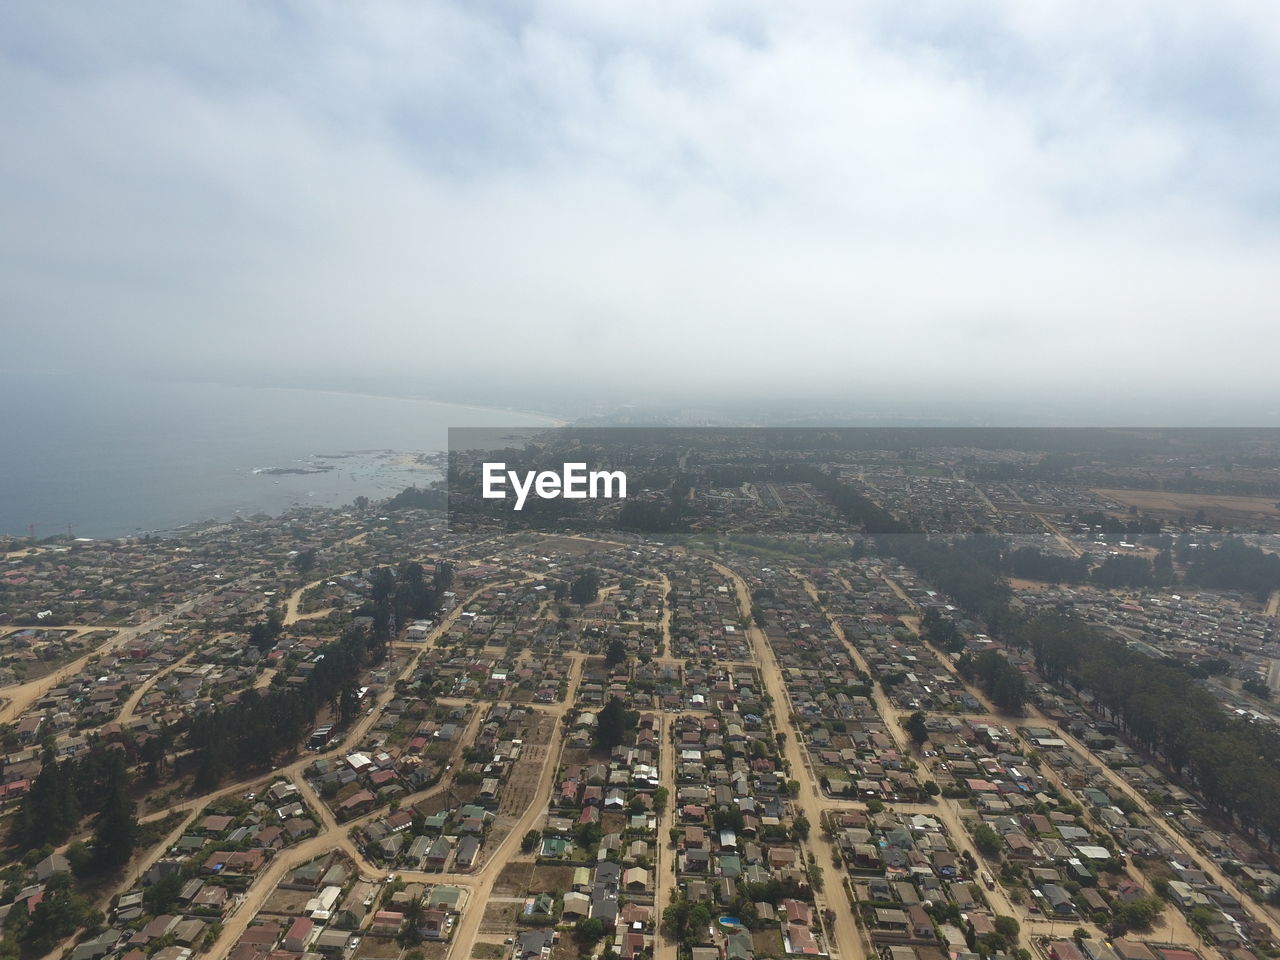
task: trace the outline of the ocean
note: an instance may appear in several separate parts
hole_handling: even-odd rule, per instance
[[[258,513],[277,514],[299,505],[340,506],[360,496],[383,499],[414,483],[422,485],[440,476],[436,468],[415,462],[414,455],[445,451],[449,427],[494,428],[553,425],[547,417],[428,401],[311,390],[139,381],[126,378],[6,373],[0,380],[4,409],[0,419],[0,533],[26,535],[32,523],[37,538],[70,533],[79,537],[107,538],[174,529],[189,523]],[[285,473],[281,470],[310,470],[324,465],[324,472]]]

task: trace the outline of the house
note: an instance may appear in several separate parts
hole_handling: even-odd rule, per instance
[[[1157,960],[1156,956],[1146,944],[1139,941],[1129,940],[1119,936],[1113,940],[1111,944],[1112,948],[1120,960]]]
[[[528,930],[522,932],[518,937],[513,960],[543,960],[549,956],[554,942],[554,933],[550,930]]]
[[[1068,940],[1056,940],[1049,943],[1048,954],[1051,960],[1085,960],[1084,956],[1074,941]]]
[[[634,892],[642,892],[648,889],[649,885],[649,874],[647,870],[641,867],[633,867],[625,871],[624,878],[624,883],[627,890]]]
[[[448,837],[440,836],[435,839],[428,851],[426,858],[426,862],[429,869],[438,870],[443,870],[450,854],[452,847]]]
[[[378,936],[388,937],[397,935],[403,927],[404,921],[403,913],[396,911],[379,911],[374,915],[374,919],[369,931]]]
[[[282,945],[284,950],[295,953],[302,953],[306,950],[314,928],[314,922],[306,917],[298,917],[293,922],[286,933]]]
[[[354,793],[338,804],[338,812],[345,817],[352,817],[370,811],[376,804],[376,798],[370,791],[363,789]]]
[[[1065,889],[1056,884],[1047,883],[1042,885],[1040,889],[1051,912],[1061,916],[1069,916],[1076,912],[1070,896]]]
[[[428,910],[423,913],[419,926],[419,932],[425,939],[438,941],[446,939],[449,923],[449,915],[445,910]]]
[[[579,892],[569,892],[564,894],[562,916],[566,918],[585,918],[590,916],[591,899],[587,894]]]
[[[192,897],[190,902],[193,909],[199,911],[213,911],[220,914],[225,910],[229,893],[226,887],[213,884],[205,884],[198,889]]]
[[[311,945],[316,952],[328,957],[342,956],[346,950],[347,944],[351,936],[349,931],[332,928],[328,928],[322,931],[315,939]]]
[[[471,869],[476,863],[481,847],[480,840],[471,834],[462,838],[459,843],[456,860],[456,864],[459,869]]]
[[[907,914],[910,933],[915,937],[932,939],[936,936],[932,920],[921,904],[913,904],[907,907]]]
[[[71,866],[69,860],[60,853],[54,852],[37,863],[34,869],[37,880],[42,883],[46,882],[53,875],[59,873],[71,873]]]

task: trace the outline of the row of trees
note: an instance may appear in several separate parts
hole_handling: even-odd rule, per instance
[[[1249,545],[1236,538],[1230,538],[1217,547],[1201,546],[1191,551],[1186,573],[1186,582],[1213,589],[1239,589],[1263,598],[1272,591],[1280,588],[1280,556]]]
[[[966,652],[956,662],[956,668],[966,680],[978,683],[996,706],[1003,711],[1011,713],[1021,713],[1027,699],[1027,685],[1023,674],[996,650],[985,650],[975,655],[971,652]]]
[[[11,841],[22,851],[60,845],[79,829],[82,819],[89,814],[94,815],[95,831],[89,856],[75,863],[80,873],[110,872],[129,860],[137,837],[135,806],[129,795],[130,779],[123,751],[96,743],[83,758],[58,760],[51,749],[46,749],[42,758],[42,767],[12,822]]]
[[[1006,642],[1033,652],[1039,672],[1048,680],[1079,690],[1088,689],[1106,714],[1123,729],[1134,743],[1162,760],[1178,775],[1192,782],[1208,806],[1255,835],[1265,834],[1270,846],[1280,832],[1280,732],[1232,716],[1182,666],[1137,652],[1077,619],[1059,614],[1046,614],[1018,624],[1007,632]]]
[[[1033,547],[1022,547],[1009,553],[1005,559],[1009,575],[1019,578],[1059,583],[1081,583],[1088,580],[1090,572],[1090,562],[1087,556],[1071,558],[1053,554],[1046,554]]]
[[[996,631],[1009,617],[1010,588],[1000,578],[1000,558],[1004,542],[1001,538],[984,535],[975,535],[953,542],[916,535],[906,536],[887,536],[877,538],[877,548],[881,553],[897,557],[955,600],[958,605],[969,614],[983,619],[990,630]]]
[[[358,708],[354,687],[354,676],[365,660],[364,631],[354,630],[337,643],[328,646],[306,683],[298,685],[273,685],[264,690],[247,690],[233,703],[193,717],[187,734],[196,770],[195,785],[198,790],[213,789],[230,773],[270,767],[278,754],[295,749],[320,709],[328,703],[338,706],[344,719],[350,719]]]

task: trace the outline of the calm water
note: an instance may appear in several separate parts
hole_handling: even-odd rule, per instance
[[[190,522],[263,512],[275,514],[297,504],[336,506],[360,496],[388,497],[411,483],[426,483],[436,475],[410,465],[410,458],[387,453],[424,453],[446,450],[448,427],[540,426],[551,422],[541,417],[430,402],[324,392],[193,384],[117,382],[22,374],[0,378],[0,533],[23,534],[35,522],[37,537],[66,533],[70,523],[76,536],[111,537],[176,527]],[[254,470],[300,467],[317,455],[359,454],[327,461],[335,470],[305,475],[274,475]]]

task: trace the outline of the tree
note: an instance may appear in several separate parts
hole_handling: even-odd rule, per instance
[[[1250,678],[1243,681],[1242,685],[1242,689],[1246,692],[1260,699],[1266,700],[1270,699],[1271,691],[1266,683],[1256,678]]]
[[[307,548],[297,552],[293,558],[292,563],[295,570],[301,574],[305,574],[311,571],[315,567],[316,561],[316,550],[313,548]]]
[[[1116,936],[1129,930],[1149,928],[1164,908],[1164,903],[1159,898],[1150,896],[1113,904],[1113,916],[1112,931]],[[1195,925],[1194,909],[1190,918],[1193,926]]]
[[[627,657],[627,649],[625,643],[620,639],[614,639],[609,643],[606,654],[605,661],[606,665],[612,667],[624,662]]]
[[[156,915],[167,913],[176,902],[185,881],[181,873],[171,873],[164,876],[149,886],[144,888],[143,901],[147,912]]]
[[[412,898],[405,906],[403,912],[405,922],[399,937],[400,943],[404,946],[414,946],[422,942],[421,923],[426,908],[422,897]]]
[[[604,936],[605,930],[603,922],[599,917],[580,919],[575,926],[575,936],[582,945],[588,948],[592,947]]]
[[[249,637],[250,645],[265,654],[274,647],[282,627],[281,621],[274,615],[267,620],[256,623],[250,628]]]
[[[975,844],[981,853],[989,858],[994,858],[999,854],[1002,847],[1002,841],[1000,835],[991,827],[987,824],[978,824],[973,833]]]
[[[810,820],[803,814],[799,814],[794,818],[793,827],[796,835],[803,840],[808,838],[811,828]]]
[[[913,742],[919,746],[928,740],[929,734],[927,727],[925,714],[921,711],[916,711],[909,716],[904,725]]]
[[[580,606],[585,606],[595,601],[598,596],[600,581],[598,572],[593,569],[588,569],[580,572],[570,585],[570,599]]]
[[[528,853],[537,848],[542,838],[542,833],[538,830],[534,829],[529,831],[522,837],[521,848],[523,852]]]
[[[997,916],[994,922],[995,931],[1002,936],[1009,945],[1015,945],[1017,941],[1020,931],[1020,925],[1016,918],[1009,916]]]
[[[60,873],[52,876],[46,884],[44,898],[30,916],[30,922],[24,933],[24,941],[33,952],[44,953],[53,947],[57,942],[85,925],[90,917],[89,906],[84,898],[76,894],[72,888],[70,874]]]
[[[682,941],[687,927],[689,911],[689,903],[682,898],[678,898],[665,908],[661,920],[660,929],[663,934],[673,940]]]
[[[810,864],[807,870],[807,876],[811,889],[818,892],[822,891],[824,882],[823,872],[823,868],[816,864]]]
[[[609,703],[598,713],[595,734],[596,741],[600,746],[610,749],[624,743],[628,731],[637,725],[638,715],[626,709],[622,700],[616,696],[610,698]]]
[[[134,813],[134,804],[124,793],[123,785],[117,782],[110,789],[110,793],[97,818],[97,827],[93,833],[93,867],[107,873],[124,866],[133,855],[133,846],[138,840],[138,819]]]

